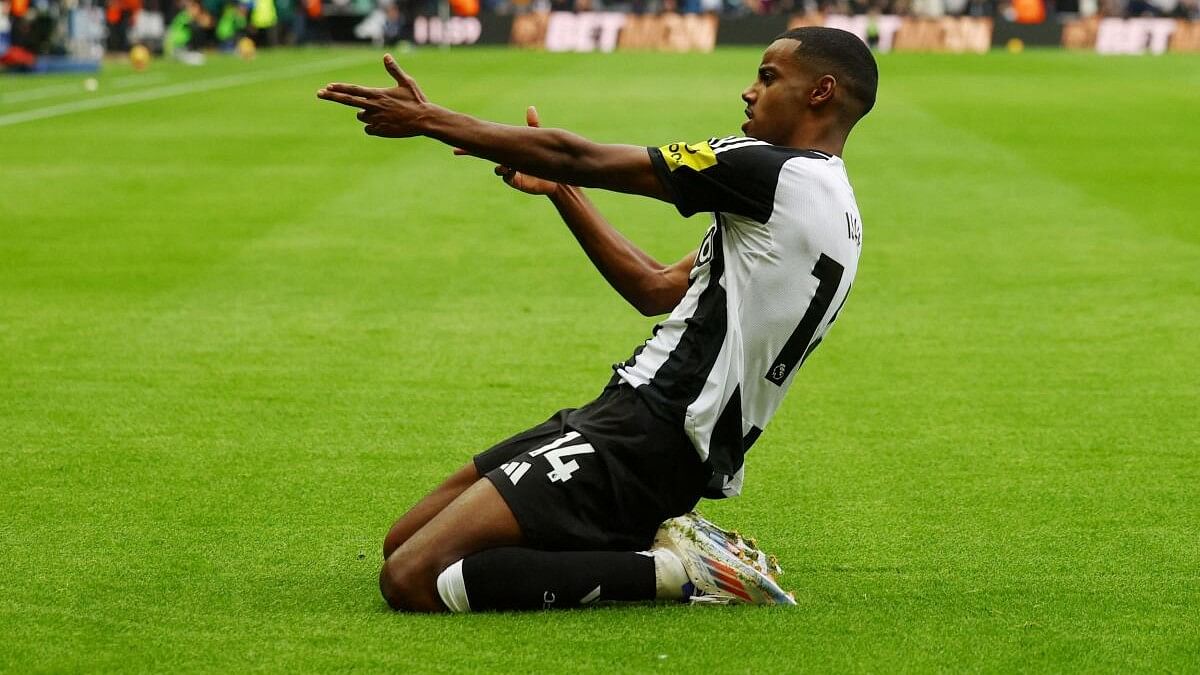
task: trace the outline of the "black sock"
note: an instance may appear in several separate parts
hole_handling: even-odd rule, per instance
[[[656,587],[654,558],[634,552],[552,552],[512,547],[487,550],[465,558],[462,565],[462,577],[471,610],[521,610],[577,607],[599,601],[647,601],[655,599]]]

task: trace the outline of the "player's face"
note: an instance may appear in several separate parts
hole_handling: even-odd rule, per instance
[[[741,127],[745,135],[775,144],[786,145],[792,137],[795,129],[801,120],[800,112],[803,108],[810,85],[810,77],[802,70],[793,52],[800,44],[794,39],[781,39],[773,43],[765,52],[755,82],[742,93],[742,98],[747,105],[745,112],[748,119]]]

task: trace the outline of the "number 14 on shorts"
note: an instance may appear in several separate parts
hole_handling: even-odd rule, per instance
[[[556,440],[528,453],[530,458],[543,457],[549,464],[551,469],[546,475],[551,482],[567,482],[572,476],[580,467],[577,461],[568,458],[576,455],[591,454],[595,452],[593,447],[586,442],[573,445],[567,445],[582,438],[578,432],[571,431]],[[526,462],[514,461],[505,464],[500,467],[508,476],[515,486],[532,466]]]

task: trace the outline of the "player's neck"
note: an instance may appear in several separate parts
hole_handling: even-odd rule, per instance
[[[847,135],[847,131],[832,120],[810,120],[810,122],[797,129],[788,144],[790,147],[815,150],[840,157],[843,153]]]

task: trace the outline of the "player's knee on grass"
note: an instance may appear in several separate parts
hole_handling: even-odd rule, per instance
[[[383,541],[383,558],[387,560],[413,534],[427,523],[460,494],[481,478],[473,462],[469,462],[448,478],[432,492],[415,505],[391,526]]]
[[[394,556],[386,561],[381,569],[379,582],[381,594],[391,608],[398,611],[421,612],[443,612],[447,610],[439,598],[436,587],[436,580],[441,569],[435,570],[419,561],[404,561],[401,556]]]
[[[402,521],[396,521],[385,536],[383,544],[383,556],[385,560],[390,557],[392,553],[402,545],[407,538],[408,532],[408,528],[404,527]]]

